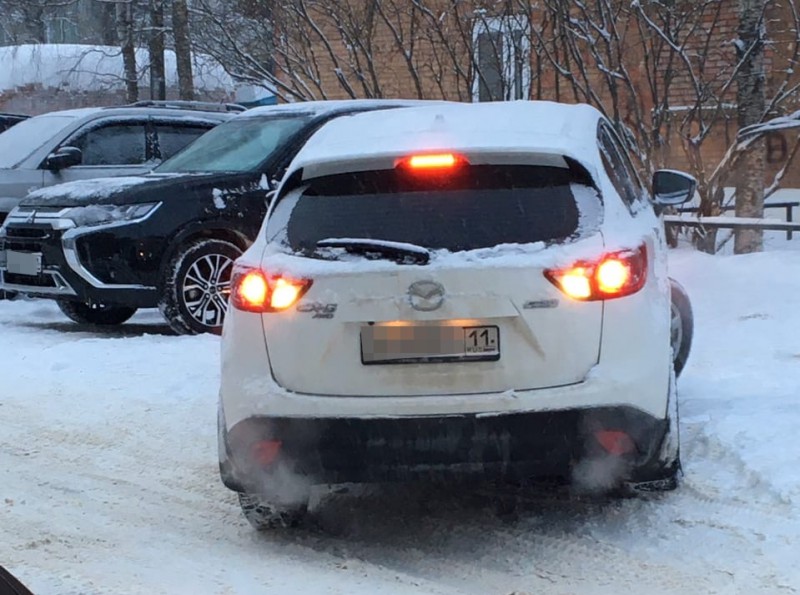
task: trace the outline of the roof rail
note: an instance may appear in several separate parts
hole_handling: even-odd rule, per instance
[[[229,103],[219,103],[195,101],[175,100],[142,100],[121,107],[157,107],[169,109],[177,109],[212,112],[240,112],[247,111],[245,107],[237,104]]]

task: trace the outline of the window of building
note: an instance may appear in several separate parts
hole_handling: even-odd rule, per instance
[[[475,20],[473,31],[473,64],[474,70],[473,97],[474,101],[497,101],[529,98],[531,78],[531,60],[530,23],[526,15],[517,15],[508,17],[481,17]]]
[[[45,20],[45,42],[48,43],[60,44],[77,43],[81,41],[77,21],[70,16],[51,16]]]

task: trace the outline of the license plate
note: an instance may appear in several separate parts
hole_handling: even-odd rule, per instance
[[[367,364],[390,363],[432,363],[452,361],[497,361],[500,357],[500,343],[499,330],[497,326],[393,325],[371,325],[362,327],[361,336],[362,363]]]
[[[20,252],[6,251],[6,268],[8,273],[29,276],[38,276],[42,270],[42,257],[41,253],[26,253]]]

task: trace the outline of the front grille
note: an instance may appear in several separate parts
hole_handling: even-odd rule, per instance
[[[35,241],[29,241],[6,238],[4,241],[4,249],[12,251],[23,252],[42,252],[42,247],[41,242]]]
[[[10,224],[5,229],[4,247],[8,250],[27,252],[42,252],[44,244],[51,244],[54,239],[60,238],[60,232],[47,226],[37,225],[30,225]]]
[[[13,226],[9,226],[6,231],[7,238],[17,238],[36,239],[43,240],[48,239],[52,236],[49,230],[41,228],[22,228]]]
[[[34,276],[22,275],[6,272],[3,274],[5,283],[13,285],[28,286],[52,288],[58,287],[55,280],[51,275]]]

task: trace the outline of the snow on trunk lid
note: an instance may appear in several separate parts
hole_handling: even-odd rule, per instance
[[[280,385],[297,392],[327,395],[391,395],[462,394],[551,387],[580,382],[598,359],[603,304],[569,302],[542,274],[550,255],[562,254],[565,245],[578,246],[588,253],[602,253],[603,243],[598,230],[602,213],[600,198],[585,175],[570,167],[473,165],[452,179],[410,180],[392,170],[330,176],[312,182],[285,197],[275,208],[266,227],[271,243],[261,264],[266,272],[314,279],[311,289],[292,312],[262,315],[274,376]],[[431,252],[430,263],[407,258],[410,246]]]

